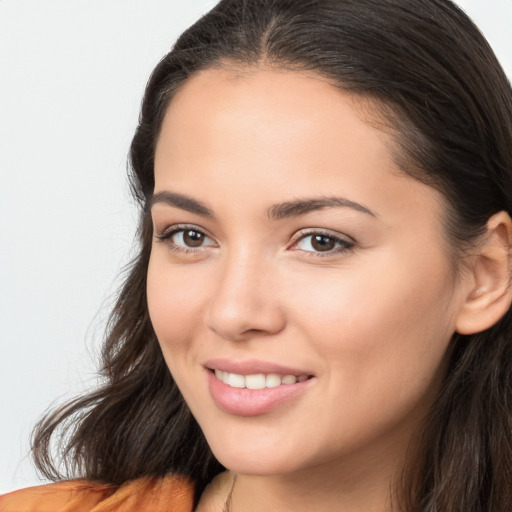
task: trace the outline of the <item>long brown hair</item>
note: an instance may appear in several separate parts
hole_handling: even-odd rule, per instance
[[[110,321],[103,350],[102,386],[91,394],[79,398],[47,416],[37,426],[32,443],[36,463],[44,475],[57,480],[65,475],[119,483],[145,475],[186,474],[196,483],[197,493],[221,470],[166,367],[148,315],[146,300],[146,274],[151,247],[152,227],[146,206],[154,187],[153,162],[156,141],[167,106],[183,83],[197,72],[229,62],[245,66],[265,65],[321,74],[335,86],[370,101],[396,139],[397,161],[404,171],[441,191],[450,205],[445,230],[457,261],[466,244],[481,233],[489,216],[502,210],[512,213],[512,93],[509,82],[487,42],[467,16],[449,0],[224,0],[185,32],[156,67],[148,83],[130,154],[132,190],[140,205],[139,252],[128,271]],[[404,510],[429,512],[512,511],[512,315],[510,311],[490,330],[470,336],[455,335],[450,345],[450,360],[445,379],[414,452],[420,455],[405,475],[400,497]]]

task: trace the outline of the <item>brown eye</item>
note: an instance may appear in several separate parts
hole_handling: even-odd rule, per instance
[[[336,244],[335,239],[327,236],[321,235],[315,235],[311,237],[311,245],[315,250],[320,252],[333,250]]]
[[[161,242],[165,242],[171,249],[178,251],[197,250],[215,246],[215,242],[205,234],[203,232],[192,228],[184,227],[169,230],[161,235],[155,235]]]
[[[192,247],[199,247],[203,244],[205,237],[203,233],[197,231],[191,230],[184,230],[183,233],[183,242],[185,246]]]
[[[341,254],[349,251],[353,249],[355,245],[354,241],[340,236],[330,235],[329,233],[313,232],[314,233],[305,234],[294,244],[293,248],[296,250],[300,250],[313,255],[328,255]]]

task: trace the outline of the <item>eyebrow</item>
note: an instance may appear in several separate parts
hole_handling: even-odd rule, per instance
[[[367,207],[346,198],[338,197],[322,197],[316,198],[300,199],[293,201],[276,204],[271,206],[267,212],[268,217],[273,220],[280,220],[285,218],[294,217],[327,208],[349,208],[376,218],[376,214]],[[162,191],[152,196],[148,204],[149,210],[156,204],[161,203],[196,214],[214,219],[213,211],[201,202],[188,196],[168,191]]]
[[[327,208],[348,208],[376,217],[376,214],[372,212],[369,208],[358,203],[342,197],[324,197],[320,198],[302,199],[294,201],[273,205],[268,211],[268,215],[271,219],[276,220],[303,215],[315,211]]]
[[[213,218],[214,216],[213,212],[204,204],[188,196],[168,191],[164,191],[153,195],[149,201],[148,206],[150,210],[155,204],[161,203],[187,211],[196,214],[207,217]]]

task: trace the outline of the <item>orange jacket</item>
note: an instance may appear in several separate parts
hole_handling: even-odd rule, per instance
[[[73,480],[27,488],[0,496],[0,512],[193,512],[193,486],[185,477],[167,476],[163,478],[153,477],[146,477],[127,482],[119,486],[98,483],[85,480]]]

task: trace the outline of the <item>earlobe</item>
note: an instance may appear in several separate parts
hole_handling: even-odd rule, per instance
[[[501,211],[490,218],[487,223],[487,230],[477,250],[470,271],[471,285],[456,320],[456,331],[461,334],[473,334],[489,328],[500,320],[503,315],[510,309],[512,301],[512,289],[511,285],[512,273],[512,258],[511,254],[512,240],[512,222],[507,212]]]

